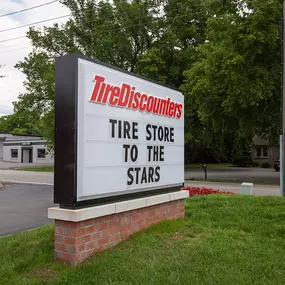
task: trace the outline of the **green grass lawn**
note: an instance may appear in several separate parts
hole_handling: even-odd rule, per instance
[[[53,227],[49,225],[35,230],[6,237],[0,239],[0,284],[23,285],[27,284],[82,285],[99,284],[128,285],[137,284],[170,285],[174,284],[209,285],[217,284],[230,285],[273,284],[285,285],[285,199],[276,197],[258,197],[234,195],[216,195],[204,197],[196,197],[188,199],[186,203],[186,216],[185,220],[166,221],[134,235],[129,239],[109,251],[95,255],[89,261],[74,269],[53,262]]]
[[[49,166],[47,167],[33,167],[29,168],[31,167],[23,168],[17,168],[17,170],[25,171],[29,171],[44,172],[54,172],[54,168],[53,166]]]
[[[211,169],[220,168],[232,167],[233,165],[229,163],[215,164],[207,164],[206,162],[207,168],[213,168]],[[196,169],[201,167],[200,165],[202,164],[187,164],[186,163],[185,168],[194,168]]]

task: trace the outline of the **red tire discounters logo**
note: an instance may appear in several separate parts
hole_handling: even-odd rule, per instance
[[[173,118],[179,119],[182,114],[182,109],[183,105],[181,103],[177,103],[173,101],[169,98],[165,99],[157,97],[136,91],[136,87],[130,85],[126,83],[122,83],[121,88],[120,86],[112,85],[105,83],[105,78],[101,76],[97,75],[94,78],[95,83],[93,91],[90,100],[92,102],[104,104],[108,103],[112,106],[123,107],[144,112],[152,113],[157,115],[161,115]]]

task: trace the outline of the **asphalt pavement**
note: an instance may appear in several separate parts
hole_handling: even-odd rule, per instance
[[[54,206],[53,199],[53,187],[46,185],[11,184],[4,184],[4,187],[0,189],[0,236],[8,235],[17,232],[31,229],[53,222],[47,218],[47,212],[48,208]]]
[[[280,173],[271,168],[267,169],[257,168],[245,168],[229,167],[225,167],[227,168],[207,169],[207,176],[208,180],[223,180],[237,182],[250,182],[264,184],[274,184],[279,185]],[[203,169],[185,169],[185,180],[194,180],[196,179],[200,180],[205,178],[205,174]]]
[[[244,182],[252,182],[256,184],[274,184],[278,185],[279,181],[280,173],[275,171],[274,169],[248,168],[243,168],[227,167],[229,168],[213,169],[208,169],[207,172],[208,180],[224,180],[230,183],[230,181],[239,183]],[[28,171],[6,170],[0,170],[0,182],[21,183],[36,183],[40,184],[53,185],[54,178],[54,174],[50,172],[32,172]],[[201,169],[185,169],[185,180],[200,180],[204,179],[204,171]]]
[[[54,179],[54,174],[51,172],[35,172],[27,171],[7,170],[0,170],[0,182],[5,183],[23,183],[38,184],[49,185],[53,185]]]

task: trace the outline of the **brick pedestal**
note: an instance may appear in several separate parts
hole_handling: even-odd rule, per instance
[[[103,251],[114,246],[134,233],[142,230],[160,221],[184,218],[184,200],[189,194],[185,191],[180,191],[167,194],[159,195],[100,206],[76,210],[71,210],[56,208],[49,208],[49,218],[55,219],[55,258],[57,262],[65,262],[74,267],[95,253]]]

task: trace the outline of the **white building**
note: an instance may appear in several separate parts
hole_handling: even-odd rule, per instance
[[[3,160],[3,144],[6,139],[10,136],[10,137],[13,135],[7,134],[1,134],[0,132],[0,160]]]
[[[41,137],[31,136],[12,135],[6,134],[0,134],[0,160],[11,162],[23,163],[44,164],[53,164],[53,157],[52,153],[48,152],[45,142]]]

